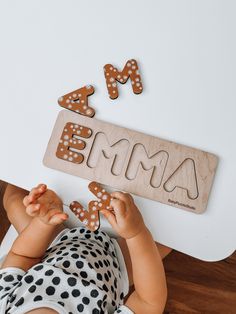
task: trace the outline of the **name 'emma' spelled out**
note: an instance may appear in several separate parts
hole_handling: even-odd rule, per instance
[[[95,119],[89,118],[63,109],[59,114],[55,125],[44,158],[44,164],[48,167],[87,179],[92,180],[147,198],[197,213],[203,212],[206,208],[218,161],[217,157],[210,153],[171,142]]]

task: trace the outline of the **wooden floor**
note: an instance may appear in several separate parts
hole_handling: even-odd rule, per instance
[[[166,271],[169,295],[165,313],[174,313],[178,314],[193,313],[206,314],[210,313],[225,314],[236,314],[236,252],[230,257],[222,261],[213,263],[203,262],[175,251],[165,258],[164,264]]]
[[[10,225],[10,224],[5,214],[5,211],[3,207],[2,201],[6,185],[4,182],[0,181],[0,244],[2,240]]]
[[[164,265],[166,270],[168,289],[168,299],[165,311],[165,314],[236,314],[236,252],[230,257],[222,261],[214,263],[203,262],[196,259],[175,251],[173,251],[164,259]],[[2,205],[2,198],[5,185],[0,180],[0,242],[1,242],[9,226],[9,224]]]

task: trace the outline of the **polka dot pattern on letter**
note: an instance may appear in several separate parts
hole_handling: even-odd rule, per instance
[[[142,93],[143,89],[141,78],[139,71],[138,65],[136,60],[132,59],[126,62],[125,66],[122,71],[123,72],[119,72],[114,66],[110,64],[106,64],[104,67],[104,73],[106,81],[108,91],[110,99],[116,99],[119,95],[116,81],[117,81],[122,84],[126,83],[129,78],[131,79],[131,84],[134,94],[138,94]]]
[[[73,201],[70,205],[70,209],[76,216],[88,229],[92,231],[97,231],[95,230],[99,229],[100,223],[99,210],[106,209],[111,209],[110,206],[111,197],[109,193],[104,190],[98,183],[93,181],[89,184],[88,188],[94,195],[98,197],[98,201],[93,201],[89,202],[88,206],[88,210],[84,209],[82,205],[78,202],[77,201]]]
[[[84,209],[82,205],[79,202],[75,201],[70,204],[70,208],[71,210],[76,216],[89,230],[94,231],[98,229],[100,225],[99,215],[98,211],[94,211],[89,205],[88,210]]]
[[[94,181],[92,181],[89,185],[88,187],[91,192],[98,198],[98,201],[96,203],[94,200],[93,204],[91,201],[91,206],[95,208],[93,210],[111,209],[110,204],[110,202],[112,199],[109,193],[102,188],[100,184]]]
[[[65,125],[57,148],[56,155],[57,157],[66,161],[68,161],[74,163],[79,164],[83,162],[84,158],[83,154],[76,151],[80,151],[84,149],[86,145],[85,141],[82,140],[77,137],[87,138],[91,137],[92,133],[92,131],[90,128],[69,122]]]
[[[58,99],[58,104],[63,107],[70,110],[85,116],[92,117],[95,115],[95,110],[88,105],[88,96],[94,94],[94,87],[90,85],[88,85],[81,88],[71,92],[63,96]]]

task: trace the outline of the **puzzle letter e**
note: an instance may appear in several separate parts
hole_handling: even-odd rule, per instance
[[[206,208],[209,195],[217,165],[217,157],[209,153],[138,132],[95,119],[76,114],[67,110],[63,110],[59,114],[50,139],[44,158],[44,164],[48,167],[100,183],[147,198],[197,213],[203,212]]]

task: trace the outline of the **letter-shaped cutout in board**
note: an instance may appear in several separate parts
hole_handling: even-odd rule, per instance
[[[63,107],[70,110],[75,112],[89,117],[93,117],[95,114],[95,110],[91,107],[89,107],[88,102],[88,98],[89,96],[94,94],[94,88],[92,85],[88,85],[73,91],[65,95],[60,97],[58,100],[58,104]]]
[[[106,64],[104,67],[104,73],[109,96],[111,99],[115,99],[119,96],[118,92],[117,81],[122,84],[126,83],[129,78],[131,79],[131,84],[134,94],[138,94],[142,93],[143,89],[141,78],[139,71],[138,65],[136,60],[132,59],[126,62],[125,66],[121,72],[111,64]]]
[[[215,155],[196,149],[168,141],[152,136],[95,119],[76,114],[66,110],[60,112],[52,133],[44,158],[44,164],[48,167],[100,183],[147,198],[197,213],[203,212],[206,208],[217,165],[218,159]],[[83,126],[85,133],[77,133],[75,126]],[[69,136],[64,130],[72,126]]]

